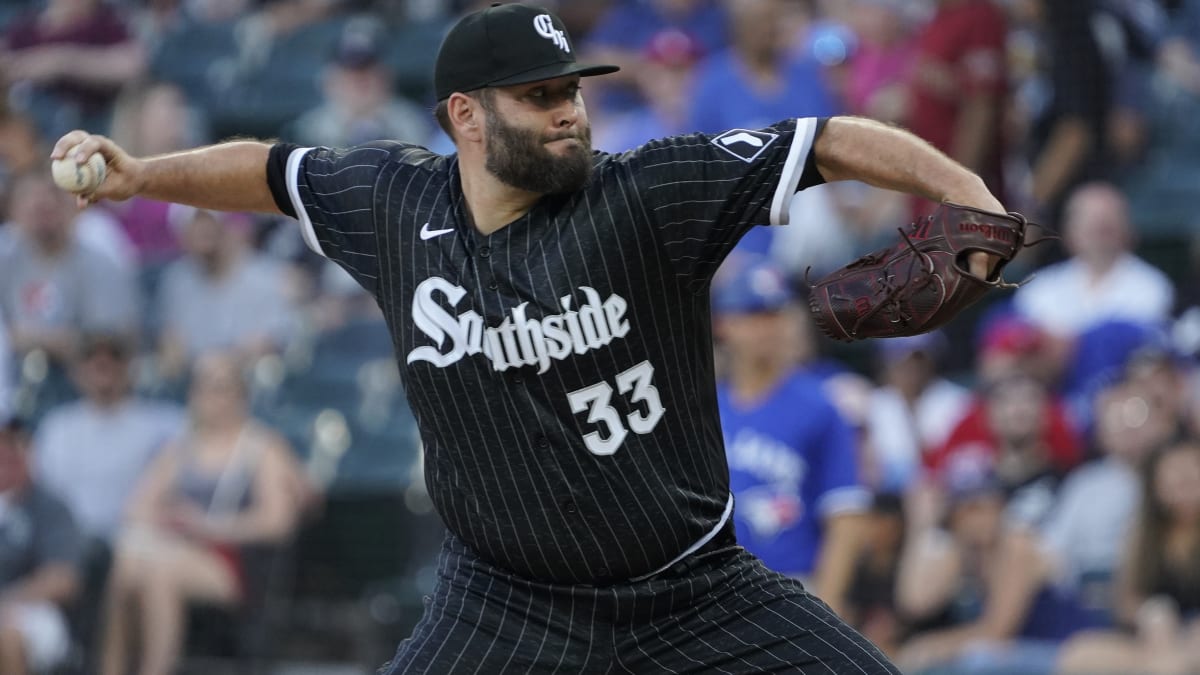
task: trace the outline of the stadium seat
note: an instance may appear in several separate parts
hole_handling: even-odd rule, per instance
[[[278,545],[255,545],[241,547],[241,558],[246,578],[246,597],[242,606],[232,610],[213,606],[197,605],[189,609],[189,628],[186,649],[187,660],[197,662],[190,669],[186,662],[181,670],[210,673],[218,667],[244,675],[258,675],[268,672],[267,666],[276,654],[281,630],[286,624],[294,587],[296,564],[296,551],[294,541]],[[213,659],[223,662],[218,665],[213,663]]]
[[[227,63],[230,55],[237,52],[233,22],[215,23],[185,21],[164,36],[150,55],[150,73],[156,79],[175,83],[185,91],[193,103],[207,110],[212,106],[214,78],[222,64]]]
[[[253,58],[226,57],[221,67],[214,73],[212,105],[210,111],[214,132],[219,136],[246,134],[266,137],[278,135],[280,129],[320,101],[319,76],[341,31],[342,19],[335,19],[302,27],[287,35],[279,36],[266,47],[265,54],[253,54]],[[235,41],[252,42],[255,38],[248,34],[254,24],[244,19],[234,29]],[[235,48],[230,54],[247,56],[252,50]]]

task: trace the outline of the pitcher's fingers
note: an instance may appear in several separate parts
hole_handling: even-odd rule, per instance
[[[68,150],[81,142],[89,136],[88,132],[80,130],[73,130],[60,138],[55,144],[50,155],[51,159],[60,159],[64,158]]]
[[[106,137],[98,135],[89,135],[79,143],[71,158],[75,161],[81,163],[85,162],[92,154],[99,152],[106,162],[112,158],[112,146]]]
[[[969,268],[971,273],[976,276],[983,279],[989,278],[994,257],[982,251],[977,251],[969,254]]]

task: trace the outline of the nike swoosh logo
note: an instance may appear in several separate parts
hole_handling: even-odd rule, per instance
[[[431,230],[429,229],[430,223],[426,222],[422,227],[420,231],[420,238],[423,240],[428,240],[447,233],[453,232],[454,228]]]

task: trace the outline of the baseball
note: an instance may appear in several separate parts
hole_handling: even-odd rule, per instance
[[[75,148],[71,148],[64,159],[52,161],[51,169],[54,181],[61,189],[78,194],[87,194],[96,190],[104,181],[106,174],[106,163],[101,153],[92,153],[85,162],[81,164],[72,159]]]

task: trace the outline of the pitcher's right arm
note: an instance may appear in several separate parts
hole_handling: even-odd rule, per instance
[[[75,147],[73,159],[81,162],[96,151],[106,159],[107,171],[105,180],[94,192],[77,197],[80,207],[102,199],[123,200],[138,195],[155,200],[184,204],[200,208],[227,211],[250,211],[281,214],[268,184],[266,168],[271,145],[255,141],[239,140],[147,158],[134,158],[107,137],[76,130],[65,135],[55,144],[51,159],[62,159]]]

